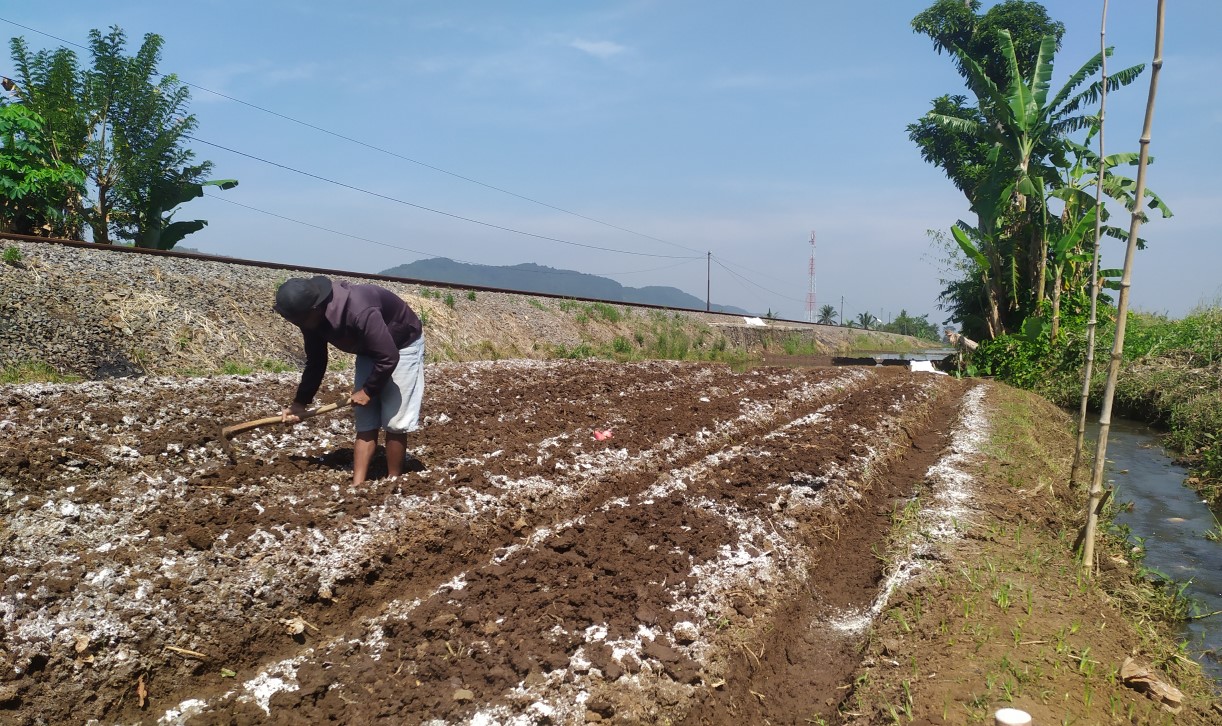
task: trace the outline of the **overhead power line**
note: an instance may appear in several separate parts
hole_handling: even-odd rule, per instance
[[[804,302],[804,300],[787,296],[764,287],[750,280],[736,272],[724,264],[720,258],[713,256],[712,260],[729,273],[736,278],[771,295],[787,300],[798,302]]]
[[[720,261],[728,265],[731,265],[745,271],[780,283],[783,285],[787,284],[786,282],[770,275],[746,267],[738,263],[733,263],[721,256]]]
[[[758,284],[737,273],[724,264],[725,261],[715,255],[712,261],[716,263],[724,270],[751,286],[758,287],[765,292],[780,298],[795,302],[805,302],[805,299],[796,297],[790,297],[781,293]]]
[[[677,265],[704,258],[705,253],[688,246],[673,242],[594,218],[444,169],[320,126],[211,89],[180,79],[183,84],[267,114],[402,160],[545,207],[614,229],[699,254],[699,257],[642,253],[574,242],[506,227],[434,209],[346,184],[200,139],[188,136],[198,142],[325,182],[437,214],[512,233],[589,249],[647,257],[681,260]],[[413,250],[320,227],[252,207],[247,207],[251,210],[322,230],[389,247],[424,254]],[[0,16],[0,21],[84,50],[90,50],[87,46]],[[719,258],[717,263],[733,276],[761,290],[788,300],[801,301],[774,292],[729,269],[726,265],[730,261]],[[746,271],[782,282],[777,279],[742,266],[735,265]],[[668,266],[637,271],[644,272],[672,267]],[[221,199],[229,203],[245,206],[226,199]],[[602,274],[635,274],[634,272]]]
[[[615,253],[647,257],[671,259],[701,259],[696,257],[637,252],[589,244],[533,233],[472,218],[417,204],[395,197],[345,183],[231,148],[190,135],[183,135],[188,139],[247,158],[283,169],[301,175],[354,191],[414,208],[467,222],[515,234],[573,246]]]
[[[268,216],[332,234],[389,248],[413,253],[428,257],[441,257],[445,256],[435,252],[419,250],[333,229],[235,201],[216,194],[205,194],[207,198],[220,201]],[[636,274],[667,269],[690,263],[701,258],[691,258],[658,267],[630,271],[581,273],[577,271],[552,269],[532,270],[519,270],[536,274],[556,274],[560,275],[587,274],[607,276]],[[455,262],[473,265],[485,265],[482,263],[454,258],[448,258]]]
[[[623,232],[699,254],[704,254],[699,250],[624,227],[576,212],[475,179],[398,153],[326,128],[208,88],[185,80],[178,79],[185,85],[273,116],[331,136],[467,182],[474,184],[535,204]],[[87,50],[86,46],[22,24],[0,16],[1,21],[70,45]]]

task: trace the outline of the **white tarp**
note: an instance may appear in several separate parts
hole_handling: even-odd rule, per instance
[[[909,367],[911,372],[923,372],[947,375],[946,373],[935,369],[931,361],[914,361],[910,361]]]

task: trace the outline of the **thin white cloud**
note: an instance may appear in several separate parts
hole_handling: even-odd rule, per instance
[[[271,85],[292,81],[314,79],[320,77],[321,65],[315,62],[305,62],[287,66],[278,65],[261,70],[258,74],[259,79],[265,83]]]
[[[607,59],[627,51],[628,47],[609,41],[592,41],[581,39],[576,39],[568,43],[571,47],[601,59]]]
[[[195,73],[194,83],[203,88],[227,95],[241,95],[233,87],[240,86],[247,88],[264,88],[301,81],[306,81],[320,77],[322,72],[322,66],[316,62],[304,62],[293,64],[280,64],[269,61],[261,61],[254,63],[238,63],[204,69]],[[206,102],[222,100],[217,96],[203,91],[193,94],[193,101]]]

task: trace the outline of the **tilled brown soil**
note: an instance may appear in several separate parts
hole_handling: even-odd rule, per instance
[[[19,723],[362,723],[381,718],[397,723],[794,722],[835,714],[846,680],[861,661],[861,633],[885,588],[882,553],[894,512],[929,480],[963,418],[965,383],[899,368],[752,369],[668,363],[502,361],[428,366],[424,427],[408,439],[415,460],[406,475],[350,487],[352,423],[342,415],[236,436],[237,464],[226,458],[217,440],[220,425],[273,414],[292,397],[294,374],[0,387],[0,658],[0,721]],[[320,400],[341,398],[346,381],[334,373]]]

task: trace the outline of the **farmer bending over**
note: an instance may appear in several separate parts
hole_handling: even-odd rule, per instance
[[[307,361],[293,402],[281,414],[286,423],[296,423],[306,414],[328,367],[328,342],[343,351],[356,354],[354,389],[348,400],[355,405],[354,486],[365,482],[380,430],[386,429],[385,445],[388,473],[392,478],[402,473],[405,461],[407,433],[417,429],[424,385],[423,364],[424,345],[421,320],[400,297],[380,286],[333,281],[325,276],[289,279],[277,289],[275,311],[302,330]]]

